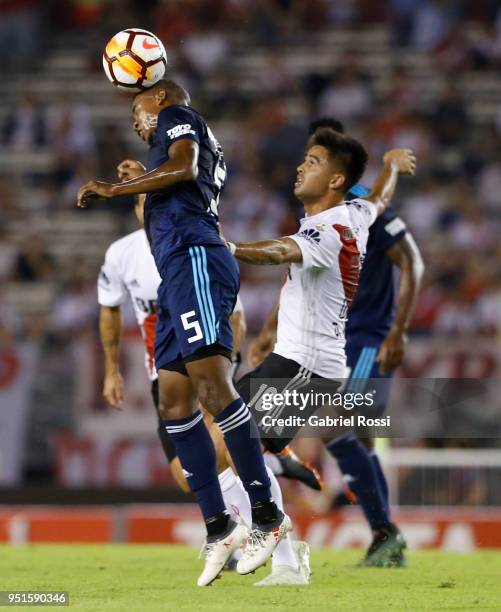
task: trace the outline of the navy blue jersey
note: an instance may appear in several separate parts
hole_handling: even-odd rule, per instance
[[[390,206],[376,220],[370,228],[366,253],[362,267],[357,291],[349,313],[346,329],[347,342],[353,341],[354,334],[368,339],[381,340],[388,334],[394,315],[395,305],[395,297],[393,273],[393,265],[386,252],[406,234],[406,228],[404,223]],[[350,201],[356,198],[367,196],[370,192],[364,185],[357,184],[347,195],[346,200]]]
[[[157,127],[151,142],[146,171],[151,171],[169,160],[168,149],[175,142],[182,139],[190,139],[199,145],[198,176],[196,180],[178,184],[165,190],[147,194],[145,206],[145,226],[155,257],[164,256],[181,249],[196,245],[204,245],[223,244],[218,231],[218,209],[219,198],[226,176],[226,170],[222,149],[201,115],[190,107],[179,105],[170,105],[159,113]]]

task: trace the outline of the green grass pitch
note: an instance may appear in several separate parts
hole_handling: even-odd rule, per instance
[[[32,545],[17,547],[2,545],[0,549],[0,590],[66,590],[70,592],[70,608],[87,611],[129,610],[141,612],[191,610],[226,612],[265,610],[300,612],[307,610],[501,610],[501,552],[487,551],[463,555],[433,551],[408,553],[408,569],[370,569],[353,567],[362,554],[358,551],[317,550],[312,553],[312,584],[304,587],[255,588],[251,584],[265,575],[268,569],[261,569],[253,575],[243,577],[227,572],[209,588],[196,588],[195,582],[202,565],[194,549],[180,546],[138,545]]]

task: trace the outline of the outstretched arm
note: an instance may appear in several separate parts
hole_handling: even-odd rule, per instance
[[[81,187],[78,193],[78,206],[84,208],[87,204],[89,199],[96,198],[109,198],[122,195],[135,195],[164,190],[179,183],[196,180],[198,175],[198,160],[199,148],[197,143],[188,139],[181,139],[172,144],[168,150],[169,160],[152,171],[120,183],[108,183],[97,181],[92,181]]]
[[[424,272],[424,263],[420,252],[412,236],[408,232],[387,251],[387,255],[400,270],[399,292],[395,319],[389,332],[382,344],[376,360],[380,363],[380,370],[382,374],[386,374],[397,368],[401,363],[403,359],[407,342],[407,332],[411,321]]]
[[[387,152],[384,157],[383,166],[377,178],[370,195],[365,199],[372,202],[376,205],[378,215],[382,214],[390,202],[394,194],[398,179],[399,174],[414,175],[416,167],[416,159],[411,149],[395,149]]]
[[[302,263],[302,253],[300,248],[296,242],[290,238],[285,237],[276,239],[245,243],[234,243],[228,242],[228,247],[234,256],[241,261],[248,263],[259,265],[276,265],[290,263]]]

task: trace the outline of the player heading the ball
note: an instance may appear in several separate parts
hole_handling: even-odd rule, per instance
[[[159,374],[159,410],[163,425],[171,435],[191,489],[195,493],[207,527],[206,564],[197,582],[200,587],[210,584],[219,574],[230,555],[247,539],[246,546],[236,568],[239,573],[248,574],[266,562],[277,545],[291,529],[291,521],[277,506],[271,496],[269,480],[257,435],[252,435],[256,425],[246,405],[233,386],[231,365],[232,333],[229,319],[235,305],[240,283],[238,266],[219,234],[217,213],[220,193],[227,175],[222,149],[202,116],[190,107],[188,93],[175,82],[163,80],[135,97],[132,110],[134,130],[150,147],[146,174],[122,183],[113,184],[93,181],[79,189],[77,204],[83,208],[91,197],[109,198],[118,195],[147,194],[145,206],[145,226],[157,268],[162,280],[158,293],[158,309],[155,345],[155,361]],[[231,521],[226,510],[217,475],[215,449],[198,407],[199,400],[214,417],[224,435],[226,445],[251,502],[253,524],[247,538],[247,529]]]

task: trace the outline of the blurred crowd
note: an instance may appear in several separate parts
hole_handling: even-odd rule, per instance
[[[0,4],[0,46],[11,70],[31,70],[54,37],[74,36],[88,60],[88,74],[100,71],[100,50],[106,37],[130,23],[152,28],[165,42],[176,76],[189,88],[195,105],[213,121],[228,123],[232,136],[224,145],[230,174],[221,207],[225,234],[234,239],[257,239],[293,232],[301,212],[290,193],[296,166],[302,155],[308,119],[318,116],[334,115],[369,148],[372,162],[364,180],[371,183],[384,150],[397,146],[412,147],[417,153],[420,169],[415,180],[402,182],[395,204],[419,243],[427,264],[427,277],[414,320],[414,332],[461,335],[497,333],[501,322],[501,249],[497,241],[501,217],[501,105],[497,121],[476,121],[458,83],[462,74],[498,71],[501,64],[501,10],[498,2],[485,0],[474,3],[445,0],[389,0],[379,3],[350,0],[281,0],[152,0],[148,2],[11,0]],[[0,135],[3,152],[15,160],[28,160],[29,172],[0,175],[0,280],[18,283],[56,283],[55,327],[95,322],[93,283],[97,266],[81,257],[69,267],[59,265],[44,232],[51,214],[74,210],[75,194],[80,184],[97,176],[112,180],[116,162],[131,154],[122,128],[111,122],[98,130],[93,123],[90,104],[68,93],[57,101],[40,99],[28,89],[21,89],[15,107],[4,109]],[[314,41],[316,36],[336,27],[361,29],[332,71],[296,70],[289,55],[296,41]],[[356,39],[374,21],[390,29],[395,61],[385,70],[384,88],[376,87],[374,74],[367,70],[367,57],[357,48]],[[256,329],[277,294],[277,272],[243,267],[244,293],[251,331]],[[441,87],[431,97],[398,60],[400,48],[430,55]],[[245,37],[245,48],[265,53],[266,70],[259,71],[251,92],[244,89],[234,61],[242,52],[237,36]],[[50,152],[50,168],[30,164],[37,152]],[[117,235],[123,224],[125,204],[107,206],[117,213]],[[0,309],[2,321],[8,321],[8,304]],[[75,312],[72,322],[60,313]],[[76,299],[79,309],[67,308]]]

